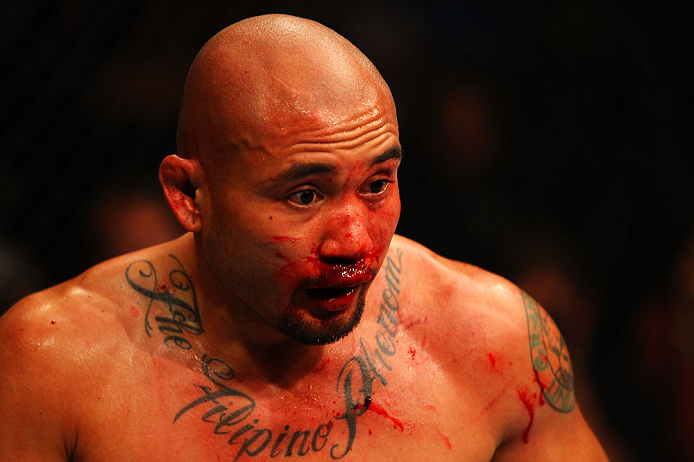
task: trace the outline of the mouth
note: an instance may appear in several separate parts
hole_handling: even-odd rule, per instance
[[[311,300],[318,301],[327,301],[339,299],[339,298],[348,296],[355,292],[359,286],[343,287],[337,287],[315,288],[308,288],[304,290]]]
[[[320,311],[325,312],[336,312],[343,311],[352,306],[359,293],[373,278],[372,271],[364,265],[360,265],[346,269],[342,268],[326,272],[315,278],[305,285],[302,290],[308,302]]]

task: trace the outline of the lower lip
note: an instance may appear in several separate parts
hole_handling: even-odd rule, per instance
[[[361,285],[350,288],[349,290],[336,292],[335,296],[319,293],[318,291],[311,293],[310,289],[304,291],[304,295],[306,298],[309,306],[314,307],[322,311],[337,312],[344,311],[353,305],[361,287]]]

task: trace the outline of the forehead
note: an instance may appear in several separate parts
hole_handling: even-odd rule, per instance
[[[270,128],[265,132],[268,136],[261,141],[262,147],[261,153],[249,151],[243,156],[252,168],[256,180],[264,180],[270,177],[291,178],[312,169],[316,174],[322,168],[316,168],[317,164],[323,165],[321,174],[331,173],[338,174],[342,168],[349,168],[356,163],[370,166],[388,152],[400,152],[400,146],[397,122],[393,113],[378,107],[366,105],[347,117],[338,117],[333,113],[321,111],[303,113],[290,119],[286,125]]]
[[[356,163],[369,166],[386,153],[400,152],[398,125],[393,105],[360,103],[351,112],[341,113],[323,108],[295,111],[282,117],[262,120],[264,127],[254,131],[255,135],[232,143],[229,170],[235,181],[258,184],[280,178],[289,179],[313,165],[313,172],[318,173],[315,165],[322,165],[323,174],[339,174],[342,169],[351,167]],[[388,158],[400,158],[392,155]]]

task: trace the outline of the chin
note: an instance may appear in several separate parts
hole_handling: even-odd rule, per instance
[[[279,318],[278,330],[296,342],[306,345],[323,345],[336,342],[352,332],[361,320],[364,311],[366,290],[361,290],[353,308],[321,318],[309,314],[303,310],[289,309]]]

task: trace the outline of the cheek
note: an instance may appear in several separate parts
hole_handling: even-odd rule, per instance
[[[282,243],[272,241],[272,222],[267,220],[267,215],[257,216],[245,209],[237,207],[217,207],[210,216],[207,224],[202,231],[202,236],[207,245],[208,256],[237,280],[247,281],[255,279],[266,279],[268,275],[268,262],[273,260],[275,253],[274,247]]]
[[[275,220],[271,225],[267,227],[265,232],[261,239],[260,247],[267,249],[274,258],[274,267],[282,277],[287,276],[302,266],[314,266],[318,263],[317,248],[310,230],[284,223],[279,220]]]
[[[307,277],[320,275],[322,271],[320,258],[318,257],[317,246],[314,244],[304,245],[283,241],[284,245],[276,246],[274,254],[274,278],[275,283],[280,285],[284,282],[293,286],[299,281]]]
[[[370,224],[375,231],[374,235],[376,240],[381,243],[385,242],[385,245],[389,245],[398,223],[401,209],[400,204],[399,193],[397,188],[389,199],[377,210],[372,213]]]
[[[376,259],[380,262],[385,257],[396,229],[400,214],[400,203],[398,194],[394,194],[392,198],[376,211],[372,211],[369,222],[369,231],[374,247],[367,257]]]

